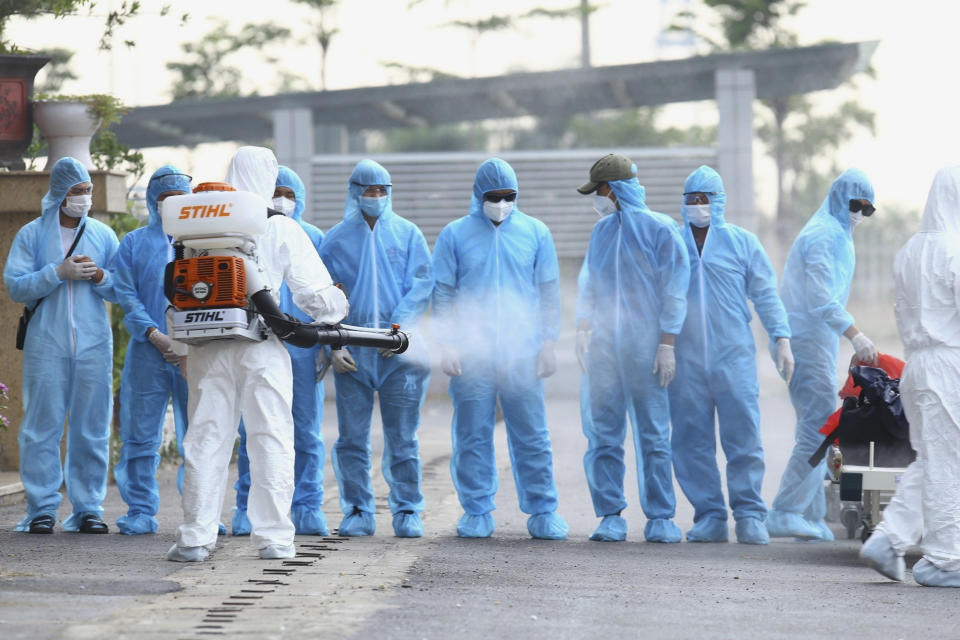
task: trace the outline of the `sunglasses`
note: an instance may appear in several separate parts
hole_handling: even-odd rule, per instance
[[[494,203],[498,203],[502,201],[511,202],[516,200],[517,195],[515,192],[513,193],[503,195],[499,194],[484,194],[484,201]]]
[[[149,184],[158,183],[166,190],[184,190],[185,185],[189,191],[189,185],[193,179],[191,176],[181,173],[169,173],[159,176],[155,176],[150,179]]]
[[[684,202],[686,205],[709,204],[711,195],[712,196],[716,194],[712,192],[691,192],[683,194],[684,198]]]
[[[850,200],[849,205],[850,211],[855,213],[862,211],[863,216],[868,217],[872,215],[877,209],[872,204],[864,203],[860,200]]]

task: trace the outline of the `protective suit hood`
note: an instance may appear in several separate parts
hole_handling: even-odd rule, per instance
[[[470,208],[470,215],[475,215],[486,219],[483,209],[483,196],[486,192],[501,190],[511,190],[516,191],[518,195],[514,203],[514,209],[512,213],[519,211],[518,205],[519,197],[518,181],[515,171],[508,162],[498,158],[491,158],[481,164],[476,173]],[[506,223],[510,218],[509,214],[502,223]]]
[[[268,207],[272,200],[279,169],[278,162],[272,151],[264,147],[244,146],[238,150],[231,161],[225,180],[236,189],[255,193],[264,199],[264,206]]]
[[[941,232],[960,233],[960,165],[941,168],[936,175],[930,190],[920,226],[920,232]]]
[[[711,226],[718,226],[725,223],[725,210],[726,198],[722,178],[714,169],[706,165],[702,165],[689,175],[684,184],[684,194],[695,192],[701,192],[708,195],[710,203]],[[684,227],[689,225],[685,207],[681,207]]]
[[[837,220],[845,230],[852,231],[850,224],[850,211],[849,200],[854,199],[865,199],[875,203],[873,185],[864,172],[858,169],[852,168],[843,172],[832,184],[828,194],[818,211],[815,215],[827,215]]]
[[[370,159],[364,159],[357,164],[351,174],[348,189],[348,195],[344,210],[344,221],[354,220],[363,221],[360,197],[369,186],[382,185],[386,187],[387,206],[379,218],[385,218],[393,214],[392,205],[392,186],[390,173],[381,165]]]
[[[151,180],[148,184],[146,195],[146,205],[149,213],[148,226],[158,226],[162,223],[158,205],[158,196],[166,191],[181,190],[187,193],[191,193],[190,180],[185,176],[175,178],[176,182],[175,186],[165,186],[155,179],[164,176],[171,174],[180,174],[182,173],[178,168],[171,164],[166,164],[155,171],[151,176]]]
[[[45,219],[51,216],[55,218],[61,204],[65,198],[70,188],[77,184],[90,181],[90,176],[86,168],[76,159],[69,157],[65,157],[56,162],[51,172],[49,189],[42,200],[42,215]]]
[[[618,201],[621,212],[636,211],[641,211],[650,212],[645,201],[645,189],[639,182],[638,178],[633,177],[628,179],[613,181],[609,181],[608,184],[616,196]],[[637,168],[634,163],[631,167],[631,173],[636,174]]]
[[[302,215],[305,208],[305,185],[297,173],[284,165],[279,166],[275,187],[286,187],[292,189],[295,195],[296,203],[294,211],[290,217],[297,222],[302,222]]]

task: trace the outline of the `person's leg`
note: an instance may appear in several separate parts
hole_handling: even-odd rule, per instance
[[[284,346],[278,339],[271,339],[243,348],[241,370],[240,401],[248,436],[247,444],[250,461],[251,483],[248,506],[248,515],[251,525],[251,540],[255,548],[262,550],[271,546],[292,547],[295,529],[289,515],[294,489],[294,464],[292,402],[292,375],[290,359]]]
[[[215,544],[236,431],[241,415],[239,380],[242,376],[240,362],[243,358],[242,348],[230,341],[219,341],[191,347],[187,365],[189,389],[188,403],[189,427],[183,439],[184,459],[184,480],[182,498],[184,521],[178,529],[176,547],[182,549],[208,547]]]
[[[295,472],[295,487],[291,515],[298,534],[325,535],[329,533],[322,509],[323,495],[323,480],[325,451],[321,428],[323,408],[323,385],[316,381],[316,354],[320,346],[309,349],[289,347],[293,376],[293,389],[292,412],[294,423]]]
[[[723,530],[722,540],[727,538],[726,531],[727,510],[722,490],[720,474],[716,460],[716,427],[714,398],[706,375],[702,370],[691,371],[688,366],[686,371],[678,374],[669,387],[670,410],[672,426],[671,447],[673,464],[677,480],[683,492],[694,508],[694,529],[687,533],[688,540],[705,541],[718,536],[703,536],[698,534],[696,524],[703,526],[703,521],[707,519],[720,521],[722,527],[716,523],[710,523],[717,532]]]
[[[384,380],[379,390],[379,397],[384,433],[384,452],[382,466],[383,475],[390,487],[389,501],[391,512],[410,511],[418,513],[424,510],[424,499],[421,490],[421,465],[417,432],[420,420],[420,412],[429,379],[429,369],[413,366],[404,366],[396,369]]]
[[[177,449],[182,461],[184,457],[183,442],[188,426],[188,384],[180,367],[174,368],[172,398]],[[178,489],[182,496],[184,473],[184,465],[182,462],[178,469],[177,483]]]
[[[64,478],[68,496],[73,506],[73,513],[63,524],[63,530],[78,530],[83,514],[103,515],[102,504],[106,495],[109,460],[109,437],[113,403],[112,380],[112,367],[103,365],[112,361],[112,353],[106,350],[90,358],[76,361],[68,413],[67,448],[64,470]]]
[[[23,358],[23,395],[24,417],[21,423],[18,436],[21,481],[24,487],[27,504],[26,516],[14,527],[16,531],[28,531],[30,521],[41,515],[49,515],[55,520],[62,497],[59,491],[63,478],[60,456],[60,446],[73,377],[73,365],[70,359],[26,351]]]
[[[589,444],[582,459],[595,513],[599,517],[618,514],[627,506],[624,490],[625,467],[624,463],[627,407],[618,371],[618,366],[611,350],[601,348],[599,343],[594,339],[588,358],[588,373],[585,381],[581,386],[581,404],[582,428]]]
[[[152,344],[131,339],[128,344],[123,370],[119,403],[121,448],[120,457],[114,467],[114,475],[119,493],[128,506],[128,512],[116,521],[121,534],[129,535],[155,533],[159,525],[155,517],[159,507],[159,495],[156,477],[164,421],[172,387],[172,378],[160,353]]]
[[[235,536],[242,536],[249,535],[251,530],[249,519],[247,513],[251,480],[250,471],[250,464],[247,446],[247,430],[243,419],[241,418],[238,426],[239,442],[237,446],[237,458],[236,463],[238,476],[234,486],[236,494],[234,511],[231,526],[231,533]]]
[[[749,375],[716,389],[717,409],[721,444],[727,461],[726,474],[729,501],[735,520],[739,521],[745,518],[755,518],[762,521],[766,518],[767,507],[761,495],[765,466],[761,434],[758,396],[759,392],[754,363],[750,362]]]
[[[495,509],[494,497],[498,488],[498,482],[493,437],[495,421],[496,399],[492,369],[472,363],[464,363],[464,374],[450,379],[450,394],[453,405],[451,475],[462,506],[467,515],[484,515]]]
[[[371,465],[370,425],[374,401],[374,389],[351,373],[336,374],[336,400],[339,434],[331,452],[331,459],[338,483],[341,511],[348,516],[356,510],[369,514],[375,513],[374,495],[370,473]]]

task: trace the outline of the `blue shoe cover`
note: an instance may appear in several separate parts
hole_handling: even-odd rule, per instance
[[[222,523],[218,523],[218,536],[226,535],[227,531],[226,526],[221,522]]]
[[[296,550],[293,544],[289,545],[271,544],[263,548],[259,549],[259,555],[260,559],[290,559],[296,557]]]
[[[341,522],[338,535],[342,537],[349,537],[370,536],[375,533],[376,526],[374,514],[361,511],[355,508],[353,513],[346,515]]]
[[[201,562],[207,559],[215,546],[213,544],[204,546],[190,547],[181,547],[175,544],[170,549],[166,555],[167,561],[182,562]]]
[[[769,544],[770,538],[768,531],[763,522],[759,518],[751,517],[744,517],[736,522],[735,530],[738,543],[744,544],[763,545]]]
[[[689,542],[708,543],[717,542],[727,542],[729,538],[729,534],[727,521],[719,518],[706,517],[700,519],[686,534],[686,540]]]
[[[424,527],[421,519],[419,515],[415,513],[409,513],[399,512],[393,515],[393,527],[396,537],[405,538],[417,538],[424,536]]]
[[[589,539],[593,541],[612,542],[625,541],[627,532],[627,523],[625,519],[618,515],[606,515],[602,520],[600,524]]]
[[[896,581],[903,581],[905,577],[905,561],[903,557],[898,555],[888,537],[883,531],[875,531],[862,546],[859,552],[859,557],[869,566],[886,577]]]
[[[940,569],[925,557],[922,557],[913,567],[913,576],[916,582],[924,586],[937,587],[960,587],[960,571],[948,571]]]
[[[329,535],[329,529],[326,520],[325,515],[319,507],[293,507],[291,511],[291,516],[297,535],[306,535],[325,536]]]
[[[533,515],[528,518],[527,525],[528,531],[533,538],[549,540],[566,540],[569,530],[567,523],[555,511]]]
[[[158,529],[158,521],[154,516],[142,513],[132,512],[118,518],[116,524],[120,534],[127,535],[155,534]]]
[[[71,514],[63,523],[61,527],[62,531],[67,532],[79,532],[79,528],[82,518],[89,513],[102,517],[102,509],[101,511],[89,512],[76,512]]]
[[[767,513],[765,524],[770,537],[795,537],[804,540],[819,540],[822,532],[799,514],[790,512],[772,510]]]
[[[653,519],[647,521],[644,531],[644,536],[647,542],[656,543],[677,543],[681,542],[683,535],[678,526],[669,519]]]
[[[39,512],[34,515],[26,515],[15,525],[14,530],[16,532],[29,532],[30,523],[33,519],[42,515],[49,515],[54,518],[55,525],[57,521],[57,516],[55,512]]]
[[[251,534],[251,525],[248,519],[246,509],[235,508],[231,528],[233,536],[246,536]]]
[[[835,537],[832,531],[823,519],[815,522],[808,521],[811,525],[818,533],[818,535],[815,541],[822,541],[827,542],[834,541]]]
[[[491,536],[495,528],[495,521],[490,513],[476,515],[464,514],[460,519],[457,525],[457,533],[459,537],[470,538],[487,538]]]

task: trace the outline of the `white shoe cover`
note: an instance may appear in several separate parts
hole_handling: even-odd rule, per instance
[[[174,544],[167,553],[166,558],[168,561],[181,562],[202,562],[208,558],[215,545],[192,547],[181,547]]]
[[[287,545],[271,544],[259,550],[259,557],[262,559],[287,559],[294,558],[296,554],[295,544]]]
[[[903,557],[897,555],[887,535],[881,531],[875,531],[860,549],[859,556],[867,565],[883,575],[895,581],[903,581],[905,577],[905,561]]]

